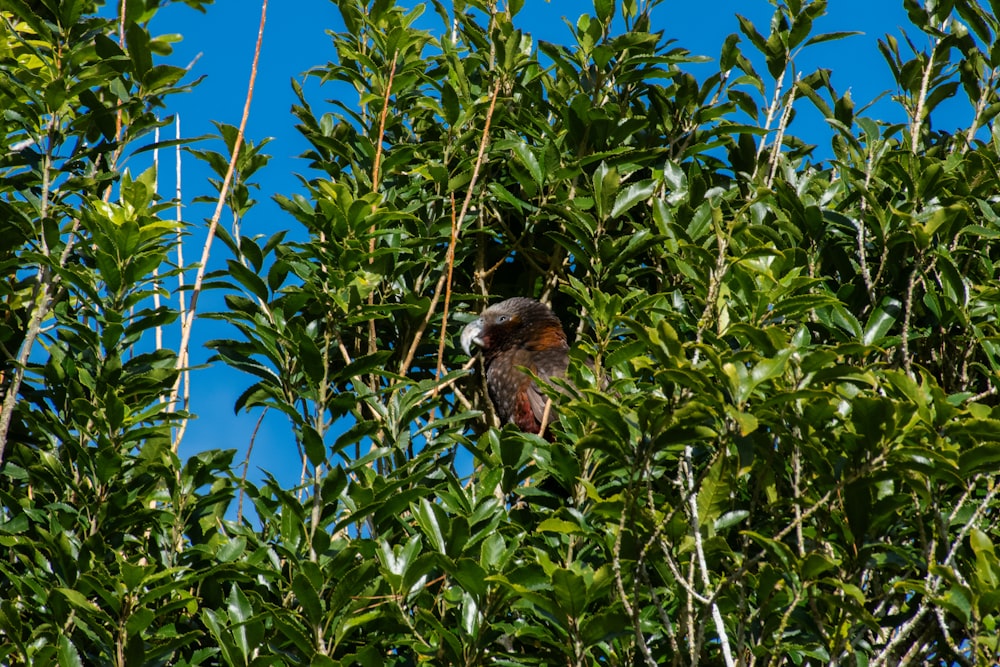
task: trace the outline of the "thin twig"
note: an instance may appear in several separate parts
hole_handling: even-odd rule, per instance
[[[936,601],[939,588],[943,580],[942,576],[933,574],[929,563],[923,597],[919,607],[912,617],[898,629],[895,635],[881,650],[870,663],[876,667],[894,662],[892,658],[893,653],[914,631],[927,613],[937,609]],[[940,565],[949,568],[967,534],[976,523],[980,521],[987,508],[991,507],[994,498],[1000,490],[1000,485],[994,484],[982,499],[977,502],[975,510],[952,541],[948,554]],[[976,477],[968,487],[957,505],[950,518],[954,518],[971,495],[972,490],[980,478]],[[929,560],[933,559],[936,548],[927,550]],[[913,647],[917,647],[918,642],[914,642]]]
[[[390,69],[383,99],[383,104],[380,114],[378,135],[375,143],[376,151],[372,172],[372,192],[377,194],[379,187],[380,170],[384,139],[385,127],[389,106],[390,97],[395,74],[398,51],[393,53]],[[377,201],[372,204],[373,222],[369,230],[369,264],[374,263],[374,254],[376,246],[374,214],[377,209]],[[374,354],[377,350],[377,340],[375,319],[371,318],[368,322],[368,354]],[[376,375],[371,374],[369,385],[372,392],[376,392],[378,380]],[[374,307],[375,293],[373,290],[368,296],[368,305]]]
[[[455,208],[455,199],[453,191],[451,197],[451,234],[446,258],[447,270],[447,279],[445,285],[445,298],[443,310],[438,353],[436,377],[439,381],[443,371],[443,360],[446,338],[446,332],[452,289],[453,272],[458,229]]]
[[[785,73],[783,70],[775,82],[775,88],[771,103],[768,106],[763,130],[769,130],[771,124],[779,107]],[[766,135],[761,138],[761,140],[757,150],[753,174],[752,173],[751,180],[756,178],[760,165],[760,159],[767,145]]]
[[[182,187],[182,153],[180,141],[181,137],[181,124],[180,117],[178,113],[175,117],[175,139],[177,143],[175,147],[175,237],[178,270],[177,279],[178,311],[181,323],[185,321],[187,310],[187,302],[185,289],[184,266],[183,220],[182,215],[183,208]],[[179,353],[177,363],[182,370],[178,379],[183,382],[184,391],[182,399],[182,404],[186,410],[189,405],[190,395],[190,374],[187,351],[183,350],[183,355]]]
[[[5,394],[0,414],[0,464],[3,463],[8,434],[21,385],[24,379],[29,358],[37,338],[41,332],[41,325],[51,307],[61,281],[58,273],[53,274],[51,268],[40,266],[38,272],[38,281],[33,296],[34,306],[14,368],[14,372]],[[48,218],[49,200],[52,183],[50,179],[55,128],[62,121],[54,114],[49,122],[49,138],[46,145],[43,161],[43,176],[39,214],[40,225]],[[59,259],[59,268],[65,267],[75,244],[80,224],[79,218],[75,218],[67,236],[67,240]],[[42,252],[49,260],[51,251],[42,233]]]
[[[120,140],[123,126],[122,113],[122,106],[118,105],[115,115],[115,139],[116,147],[112,150],[110,163],[116,165],[124,148],[124,144]],[[118,19],[118,37],[119,45],[122,49],[126,48],[125,30],[127,10],[128,5],[127,0],[121,0],[119,4]],[[110,199],[112,189],[110,185],[103,192],[103,200],[107,203]]]
[[[859,258],[860,270],[865,286],[866,291],[871,305],[875,305],[875,292],[870,270],[867,260],[865,225],[863,221],[866,207],[866,199],[867,193],[861,197],[861,217],[855,222],[857,234],[856,235]]]
[[[376,150],[372,173],[372,193],[378,192],[378,188],[380,173],[380,168],[383,146],[385,127],[389,106],[390,97],[395,74],[398,51],[393,54],[388,78],[383,99],[383,106],[380,113],[378,134],[375,146]],[[374,239],[370,239],[370,251],[374,252]],[[374,233],[375,228],[374,223],[370,229],[370,233]]]
[[[796,534],[796,542],[798,549],[798,554],[800,558],[805,558],[805,544],[802,526],[802,506],[803,502],[802,497],[801,476],[802,468],[800,448],[794,444],[792,454],[793,484],[793,507],[795,516]]]
[[[698,509],[698,495],[695,489],[695,485],[691,459],[691,447],[687,446],[685,450],[682,466],[686,480],[689,510],[691,514],[691,524],[697,560],[703,584],[706,590],[711,590],[711,582],[708,572],[708,568],[703,546]],[[711,615],[713,619],[724,659],[727,667],[735,667],[735,662],[731,650],[727,632],[718,604],[713,600],[710,606]]]
[[[637,569],[648,589],[651,599],[668,637],[674,656],[679,657],[681,652],[672,621],[666,612],[666,607],[661,601],[651,580],[645,563],[642,563]]]
[[[499,79],[495,83],[491,96],[476,161],[463,205],[456,224],[456,237],[460,234],[463,220],[467,214],[474,192],[480,171],[485,161],[485,154],[488,143],[490,126],[501,83]],[[406,375],[412,363],[423,334],[434,312],[445,283],[448,278],[448,273],[444,272],[439,278],[427,312],[424,319],[415,333],[414,338],[400,367],[399,375]]]
[[[770,667],[773,665],[780,665],[784,660],[781,650],[782,636],[788,626],[791,615],[796,609],[802,598],[802,590],[796,587],[792,600],[782,615],[781,619],[778,626],[773,633],[776,645],[767,664]]]
[[[157,146],[153,151],[154,185],[153,192],[159,194],[159,173],[160,169],[159,150],[158,146],[160,139],[160,127],[154,129],[154,145]],[[159,266],[153,268],[153,275],[155,282],[155,287],[153,291],[153,300],[154,310],[159,311],[161,304],[161,299],[159,275]],[[163,347],[163,327],[157,323],[154,329],[154,347],[156,351],[160,351]],[[159,399],[163,400],[162,395]]]
[[[621,513],[612,554],[612,568],[622,606],[632,622],[634,635],[645,662],[650,667],[655,667],[656,663],[646,642],[639,615],[635,606],[629,601],[629,597],[625,589],[622,573],[621,560],[622,543],[627,518],[632,518],[637,500],[635,468],[642,464],[644,458],[639,460],[634,464],[625,496],[626,505]],[[638,578],[633,575],[633,593],[638,589]],[[639,571],[643,571],[643,565],[641,561],[636,564]],[[650,591],[654,587],[650,584]],[[669,628],[669,618],[667,624]]]
[[[182,322],[177,368],[179,372],[185,368],[199,295],[203,288],[203,282],[212,244],[223,208],[226,202],[226,196],[233,181],[236,165],[244,139],[244,134],[249,115],[257,73],[267,12],[268,0],[262,0],[260,21],[243,112],[227,170],[221,186],[215,209],[209,225],[200,263],[192,290],[190,304],[187,316]],[[171,391],[169,404],[172,411],[176,408],[181,378],[180,372]],[[177,435],[172,444],[172,450],[176,452],[186,430],[188,420],[184,419],[180,425]]]
[[[960,150],[960,153],[965,153],[971,148],[976,134],[980,128],[981,118],[988,105],[988,96],[996,94],[997,86],[997,79],[998,71],[994,68],[990,73],[986,85],[982,86],[979,98],[976,103],[974,110],[974,116],[971,124],[967,131],[964,143]]]
[[[781,155],[781,150],[785,133],[790,122],[797,89],[797,85],[791,88],[789,92],[789,98],[782,112],[772,147],[769,170],[766,182],[768,189],[772,186]],[[798,84],[801,77],[797,74],[795,83]]]
[[[911,127],[911,153],[916,155],[918,151],[918,143],[923,122],[923,115],[928,93],[929,84],[934,67],[936,57],[937,49],[941,42],[939,37],[931,49],[927,64],[923,72],[921,82],[921,86],[914,115],[913,123]]]
[[[911,318],[913,307],[913,299],[916,286],[924,281],[918,266],[924,257],[921,252],[916,259],[914,268],[910,274],[904,299],[904,317],[901,334],[901,351],[904,370],[908,376],[913,377],[912,366],[912,361],[909,348]],[[932,260],[931,265],[925,270],[930,271],[936,260]]]
[[[701,345],[704,333],[712,319],[713,312],[716,308],[716,300],[727,269],[726,262],[728,247],[730,240],[728,234],[723,232],[721,228],[721,222],[713,210],[713,218],[715,218],[715,227],[718,246],[715,266],[710,272],[704,310],[697,327],[696,334],[696,342]],[[697,363],[698,350],[696,349],[694,363]]]
[[[243,506],[245,497],[246,483],[251,455],[260,428],[269,408],[266,407],[261,413],[254,427],[243,463],[243,470],[241,476],[241,481],[237,512],[237,525],[243,524]]]

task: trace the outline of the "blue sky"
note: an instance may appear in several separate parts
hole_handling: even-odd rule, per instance
[[[294,101],[290,80],[303,80],[302,72],[335,59],[327,30],[342,30],[336,6],[328,0],[272,0],[269,8],[260,65],[247,133],[252,142],[271,136],[266,151],[273,156],[269,165],[258,174],[260,203],[242,223],[243,234],[271,234],[283,228],[295,228],[296,223],[269,200],[276,193],[289,195],[301,190],[296,174],[310,176],[305,161],[297,158],[308,146],[296,132],[290,109]],[[260,3],[249,0],[217,0],[205,15],[178,4],[162,10],[152,24],[154,34],[178,33],[183,36],[169,62],[184,67],[193,61],[192,74],[207,77],[193,92],[173,99],[167,113],[180,113],[185,136],[196,136],[213,132],[211,120],[238,125],[243,107],[260,14]],[[922,37],[909,25],[901,0],[830,0],[829,14],[815,23],[814,32],[860,31],[865,34],[815,46],[796,61],[804,73],[821,66],[833,70],[833,84],[839,93],[849,89],[858,108],[894,85],[875,43],[888,32],[898,37],[903,26],[922,45]],[[207,447],[237,448],[237,460],[242,460],[259,414],[233,414],[233,403],[252,378],[219,366],[197,372],[192,393],[192,410],[199,415],[191,424],[180,452],[183,459]],[[748,16],[765,36],[774,7],[765,0],[721,0],[705,2],[667,0],[654,10],[654,26],[695,54],[716,58],[727,34],[739,32],[736,12]],[[571,35],[562,18],[573,22],[591,4],[583,0],[528,0],[514,23],[537,40],[568,43]],[[258,435],[251,467],[267,469],[289,487],[298,481],[299,464],[288,426],[280,416],[269,416]],[[210,191],[205,170],[190,155],[185,157],[183,176],[185,202]],[[804,100],[797,107],[801,114],[790,132],[813,142],[826,141],[824,127]],[[199,255],[204,229],[196,226],[212,212],[206,207],[191,206],[184,215],[195,225],[185,257],[190,261]],[[203,362],[209,355],[200,344],[213,337],[234,335],[205,320],[196,323],[193,362]],[[938,127],[950,130],[967,123],[972,111],[957,101],[935,119]],[[310,85],[307,89],[313,109],[321,113],[333,91]],[[902,114],[886,97],[870,115],[902,121]],[[161,164],[161,188],[165,196],[173,195],[173,164]],[[221,307],[219,301],[208,293],[199,305],[200,313]],[[213,249],[213,267],[225,260],[226,249],[217,242]],[[700,79],[714,71],[714,63],[690,68]],[[427,11],[427,29],[438,29],[436,13]],[[743,39],[744,54],[753,50]]]

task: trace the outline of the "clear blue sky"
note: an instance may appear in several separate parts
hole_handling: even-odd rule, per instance
[[[252,141],[271,136],[267,150],[274,158],[258,176],[260,205],[243,221],[243,234],[270,234],[282,228],[295,228],[296,223],[269,200],[275,193],[291,194],[300,190],[295,173],[308,174],[305,162],[296,157],[308,147],[293,128],[291,78],[301,81],[304,70],[335,60],[327,30],[342,30],[337,9],[329,0],[271,0],[265,32],[262,56],[247,134]],[[198,56],[192,72],[207,78],[194,92],[172,100],[168,113],[180,112],[184,135],[195,136],[213,132],[212,120],[238,125],[243,106],[260,14],[259,0],[217,0],[205,15],[176,4],[163,10],[152,25],[155,34],[176,33],[184,35],[169,62],[184,67]],[[901,0],[830,0],[829,13],[815,24],[814,32],[861,31],[865,34],[813,47],[797,63],[804,73],[819,67],[833,69],[833,84],[839,93],[849,89],[858,108],[892,86],[890,73],[875,45],[887,32],[898,37],[903,26],[922,45],[922,37],[909,24]],[[252,382],[249,377],[220,366],[196,372],[191,407],[199,416],[190,426],[181,450],[182,459],[208,447],[237,448],[237,461],[244,456],[258,413],[233,415],[234,399]],[[726,35],[739,32],[736,12],[748,16],[766,36],[773,6],[765,0],[665,1],[655,10],[653,30],[661,30],[693,53],[716,58]],[[280,416],[270,415],[257,437],[250,478],[259,479],[253,468],[267,468],[289,487],[298,481],[299,465],[287,423]],[[573,21],[591,4],[583,0],[528,0],[514,23],[537,40],[568,43],[571,35],[562,18]],[[210,194],[205,171],[188,155],[184,164],[184,200],[189,201],[199,194]],[[193,362],[203,362],[209,354],[199,345],[211,337],[236,335],[204,320],[196,324]],[[809,103],[799,103],[800,117],[791,132],[814,142],[821,141],[822,123],[808,118]],[[953,129],[969,122],[970,110],[957,102],[936,119],[938,128]],[[168,198],[173,192],[173,165],[161,165],[161,188]],[[308,89],[314,109],[321,113],[331,92],[313,87]],[[199,252],[203,229],[195,227],[185,256],[191,262]],[[885,100],[876,108],[875,117],[902,120],[901,113]],[[185,216],[196,225],[211,214],[205,207],[190,207]],[[200,302],[199,312],[220,308],[220,302],[210,294]],[[218,242],[213,249],[213,267],[224,261],[227,250]],[[708,76],[715,64],[691,67],[698,77]],[[437,29],[437,14],[427,11],[427,27]],[[745,54],[753,50],[744,40]]]

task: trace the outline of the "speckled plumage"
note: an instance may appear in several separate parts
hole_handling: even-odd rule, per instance
[[[549,307],[533,299],[522,297],[513,297],[487,308],[478,319],[469,324],[462,332],[461,339],[466,352],[471,354],[471,343],[478,345],[483,352],[483,363],[489,395],[501,422],[514,424],[523,431],[537,434],[541,430],[547,398],[530,376],[518,368],[523,367],[545,382],[565,375],[569,361],[569,347],[560,321]],[[546,423],[554,421],[551,412]]]

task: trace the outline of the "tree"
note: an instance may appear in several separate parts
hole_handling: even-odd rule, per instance
[[[278,412],[288,418],[305,471],[300,489],[239,481],[229,452],[208,451],[182,464],[172,447],[187,413],[168,401],[184,357],[149,344],[150,331],[184,316],[151,296],[174,271],[166,254],[177,240],[148,174],[134,177],[117,169],[119,155],[158,123],[149,109],[180,86],[182,72],[151,62],[166,47],[147,31],[156,2],[123,18],[125,48],[90,6],[66,1],[42,20],[8,0],[2,93],[7,104],[2,202],[14,244],[2,252],[13,280],[3,291],[4,415],[10,425],[2,472],[0,651],[8,662],[224,664],[822,664],[989,664],[999,656],[996,466],[1000,458],[996,390],[997,114],[996,13],[969,1],[906,6],[926,49],[886,36],[880,43],[910,122],[895,126],[863,115],[826,70],[798,74],[794,59],[810,45],[847,36],[813,32],[825,1],[778,3],[767,35],[746,20],[721,48],[719,71],[699,81],[686,66],[700,60],[655,30],[654,2],[596,2],[574,25],[572,45],[537,43],[516,28],[518,3],[434,3],[441,32],[417,28],[420,12],[389,1],[336,0],[347,29],[334,36],[335,60],[311,74],[356,89],[359,99],[320,113],[301,90],[295,111],[314,172],[301,194],[277,198],[307,239],[220,234],[232,257],[206,284],[224,291],[232,336],[210,342],[216,359],[249,375],[236,410]],[[457,345],[460,326],[492,299],[516,295],[541,296],[561,314],[575,344],[568,382],[548,392],[560,410],[551,441],[495,425],[481,383]],[[217,172],[221,199],[241,218],[267,156],[236,128],[221,127],[230,155],[196,150]],[[829,160],[793,133],[796,107],[816,107],[831,127]],[[932,128],[934,108],[956,93],[970,99],[970,127],[952,134]],[[237,489],[252,502],[255,519],[225,516]]]

